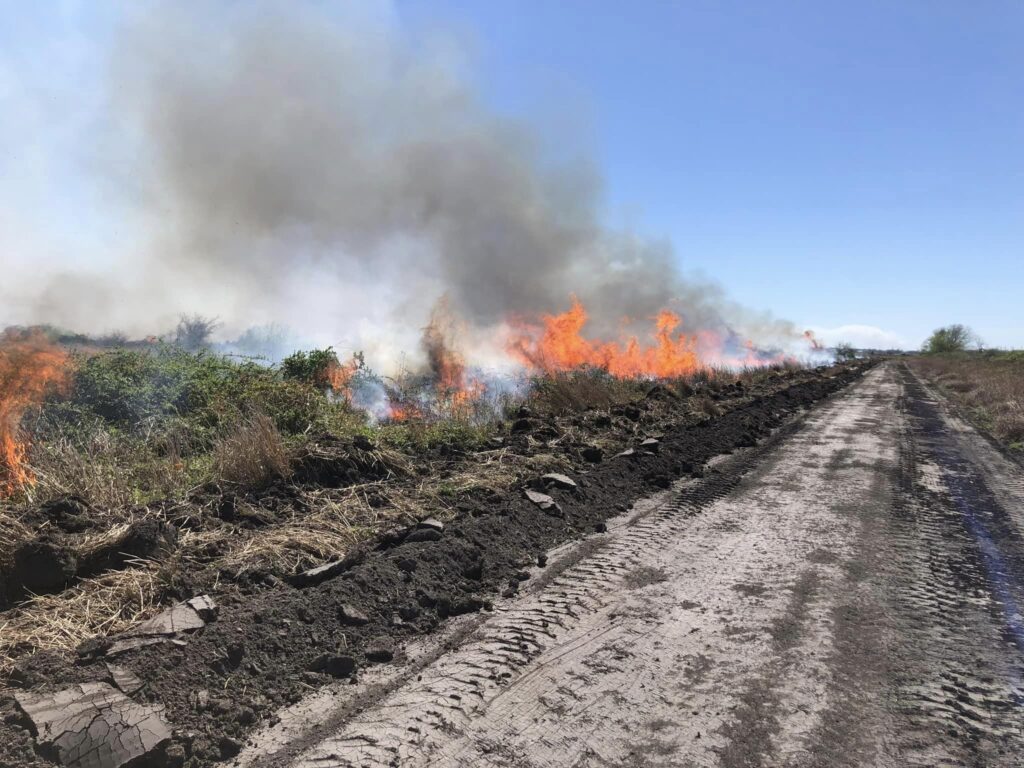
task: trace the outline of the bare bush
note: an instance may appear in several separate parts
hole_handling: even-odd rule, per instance
[[[214,330],[218,327],[219,321],[215,318],[209,318],[197,314],[193,315],[181,315],[175,331],[175,343],[187,351],[196,352],[209,347]]]
[[[290,456],[284,439],[271,418],[261,413],[256,413],[236,423],[216,439],[213,449],[214,469],[218,477],[226,481],[251,488],[260,488],[290,474]]]

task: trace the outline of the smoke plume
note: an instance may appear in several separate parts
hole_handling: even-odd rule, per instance
[[[431,304],[443,294],[479,340],[510,318],[563,311],[575,295],[586,305],[594,332],[618,332],[624,317],[646,326],[662,307],[680,313],[685,329],[739,327],[751,336],[789,337],[791,327],[729,306],[715,286],[683,280],[670,245],[603,225],[601,176],[573,147],[553,146],[527,123],[498,114],[476,92],[457,41],[441,33],[419,34],[405,27],[386,6],[317,5],[288,2],[218,3],[176,2],[143,6],[124,24],[117,39],[110,72],[111,118],[118,137],[116,168],[122,195],[141,209],[145,236],[129,261],[140,282],[133,290],[138,311],[199,311],[220,317],[226,328],[281,321],[312,337],[361,346],[385,359],[415,348]],[[41,297],[69,314],[69,277]]]

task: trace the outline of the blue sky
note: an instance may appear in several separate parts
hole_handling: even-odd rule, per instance
[[[715,279],[740,303],[856,340],[891,339],[915,347],[935,325],[963,321],[992,345],[1024,346],[1024,45],[1024,4],[1017,2],[695,2],[550,2],[398,0],[395,10],[402,24],[454,27],[472,48],[472,80],[501,112],[529,115],[578,150],[594,154],[605,178],[608,221],[671,240],[684,267]],[[15,271],[32,268],[19,253],[61,251],[117,239],[118,221],[104,213],[102,192],[91,180],[103,128],[105,55],[120,11],[118,5],[68,2],[29,4],[0,0],[0,142],[0,258],[14,260]]]

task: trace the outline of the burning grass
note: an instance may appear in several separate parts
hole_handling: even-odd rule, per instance
[[[65,387],[68,376],[68,362],[66,352],[39,333],[7,330],[0,337],[0,496],[9,495],[34,482],[34,478],[26,463],[29,438],[23,433],[21,424],[25,413],[42,402],[48,390]]]
[[[956,403],[960,405],[972,420],[1009,448],[1020,454],[1024,453],[1024,352],[967,353],[956,355],[923,355],[911,361],[915,369],[933,382]]]

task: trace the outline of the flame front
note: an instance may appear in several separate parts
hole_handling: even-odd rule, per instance
[[[65,388],[69,379],[69,361],[67,353],[38,333],[5,332],[0,338],[0,497],[11,495],[35,480],[26,465],[28,445],[21,428],[22,418],[29,409],[42,403],[44,397],[51,388]]]
[[[581,334],[589,316],[582,304],[575,297],[570,309],[560,314],[543,316],[541,326],[519,323],[509,345],[509,353],[529,368],[546,372],[562,371],[585,366],[601,368],[618,377],[675,377],[691,374],[703,368],[696,350],[697,337],[675,332],[682,322],[680,316],[668,310],[662,310],[654,319],[653,343],[644,344],[635,335],[621,342],[588,340]]]
[[[484,394],[485,384],[468,374],[465,358],[458,350],[458,337],[460,333],[460,325],[445,295],[434,305],[428,325],[422,331],[421,344],[426,353],[438,402],[447,406],[452,415],[466,415],[472,404]],[[392,418],[399,420],[410,415],[401,409],[393,407]]]

